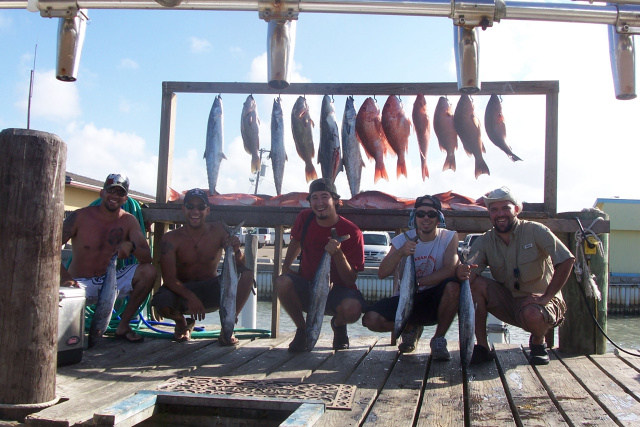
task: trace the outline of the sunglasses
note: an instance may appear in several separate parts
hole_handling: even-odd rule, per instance
[[[184,207],[188,210],[192,210],[196,208],[200,211],[204,211],[205,210],[207,206],[203,204],[195,205],[190,203],[186,203]]]
[[[109,194],[116,194],[120,197],[123,197],[127,195],[127,193],[123,188],[119,187],[112,187],[110,188],[109,188],[105,191]]]
[[[439,215],[437,211],[416,211],[415,216],[419,218],[424,218],[425,216],[432,219],[437,218]]]
[[[513,271],[514,277],[516,280],[514,284],[515,289],[518,290],[520,289],[519,279],[520,277],[520,273],[519,268],[515,268]]]

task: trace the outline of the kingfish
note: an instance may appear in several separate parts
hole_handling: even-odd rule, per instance
[[[456,170],[455,152],[458,147],[458,136],[455,127],[452,107],[447,98],[440,97],[435,109],[433,126],[441,151],[446,152],[446,158],[443,167],[443,171],[450,169],[454,171]]]
[[[391,149],[381,123],[380,109],[372,98],[368,97],[360,108],[356,118],[356,130],[358,139],[361,143],[369,160],[375,159],[375,166],[374,183],[377,183],[380,177],[388,181],[388,175],[384,163],[384,158],[389,150]]]
[[[281,195],[282,184],[284,173],[285,163],[288,159],[285,149],[284,142],[284,128],[283,113],[281,105],[281,98],[277,97],[274,101],[272,110],[271,123],[271,147],[269,156],[271,160],[274,177],[274,181],[276,189],[277,195]]]
[[[398,266],[397,279],[395,274],[393,280],[399,280],[399,297],[398,306],[396,312],[394,327],[394,333],[396,337],[400,337],[402,332],[406,326],[413,310],[415,294],[418,288],[415,270],[415,262],[413,254],[404,257]],[[416,242],[418,238],[417,236],[410,240],[405,233],[405,239]]]
[[[320,164],[321,168],[322,177],[334,182],[338,173],[343,170],[343,165],[340,147],[340,138],[333,101],[328,95],[324,95],[322,102],[320,122],[320,139],[317,162]]]
[[[420,156],[422,177],[423,181],[429,177],[429,173],[427,163],[427,151],[429,143],[431,131],[430,126],[430,119],[427,110],[427,106],[425,98],[422,93],[419,92],[413,105],[412,116],[413,123],[418,141]]]
[[[251,173],[255,173],[260,170],[259,145],[259,129],[260,121],[257,113],[257,109],[255,101],[251,94],[249,95],[243,105],[241,120],[241,133],[245,151],[252,156],[251,167]]]
[[[117,253],[112,256],[109,262],[103,282],[98,294],[98,299],[90,326],[88,341],[88,347],[90,348],[97,344],[99,340],[105,332],[109,325],[112,315],[114,305],[117,295],[117,282],[116,271]]]
[[[356,119],[357,113],[354,106],[354,100],[352,96],[349,96],[346,101],[343,117],[342,126],[342,141],[343,161],[352,197],[356,196],[360,192],[361,168],[365,166],[360,151],[360,144],[356,135]]]
[[[512,152],[511,148],[506,141],[506,131],[505,120],[502,111],[502,105],[498,95],[492,94],[485,110],[485,129],[488,137],[496,146],[506,153],[509,158],[513,161],[517,161],[522,160]]]
[[[208,120],[206,138],[206,146],[203,158],[206,159],[206,164],[209,188],[209,194],[214,196],[221,162],[226,157],[223,152],[223,110],[221,97],[219,95],[214,99]]]
[[[391,148],[397,154],[397,178],[401,175],[407,176],[407,169],[405,160],[405,156],[408,151],[408,141],[412,124],[405,114],[402,103],[398,97],[394,95],[390,95],[387,99],[383,108],[381,120],[383,129]]]
[[[305,174],[307,182],[317,179],[317,174],[314,166],[312,160],[315,155],[315,149],[313,143],[312,131],[314,126],[314,121],[310,118],[308,105],[304,97],[300,96],[296,101],[293,108],[291,118],[292,131],[297,153],[305,164]]]
[[[461,363],[463,368],[467,368],[470,363],[473,351],[475,332],[475,308],[472,297],[469,280],[464,280],[460,286],[460,292],[458,312],[459,330],[459,342],[461,357]]]
[[[225,343],[230,343],[234,330],[236,319],[236,301],[238,282],[238,275],[233,247],[232,245],[225,246],[225,253],[223,265],[222,279],[220,283],[220,292],[221,292],[219,313],[222,331],[219,333],[223,336]],[[243,222],[232,228],[223,223],[223,225],[229,236],[233,236],[239,232],[245,221],[241,221]]]
[[[473,103],[468,94],[462,94],[456,107],[454,115],[454,119],[455,129],[461,141],[465,151],[469,156],[473,155],[475,158],[475,175],[476,179],[483,174],[490,175],[490,171],[483,158],[482,153],[486,152],[481,136],[481,131],[479,119],[475,116]]]
[[[325,251],[322,256],[313,280],[311,284],[310,297],[310,305],[307,313],[306,324],[307,351],[312,351],[320,335],[322,325],[328,296],[331,286],[330,282],[331,256]],[[347,240],[351,236],[347,235],[338,237],[335,228],[331,228],[331,232],[332,238],[340,242]]]

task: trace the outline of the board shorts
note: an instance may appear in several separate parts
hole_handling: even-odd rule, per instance
[[[86,305],[92,305],[97,303],[99,292],[104,282],[106,276],[106,272],[105,275],[86,278],[73,278],[78,283],[79,287],[85,290]],[[116,271],[117,289],[117,298],[120,299],[127,297],[132,291],[132,282],[136,269],[139,264],[130,264]]]
[[[366,311],[367,304],[362,294],[359,290],[338,286],[332,286],[327,298],[327,301],[324,315],[337,316],[337,308],[344,299],[349,298],[356,299],[361,304],[362,312]],[[292,280],[295,291],[301,303],[304,313],[308,312],[311,294],[311,282],[300,276],[293,274],[283,274]]]
[[[438,309],[447,283],[452,282],[459,283],[456,278],[452,277],[444,280],[437,285],[426,289],[417,293],[414,298],[414,307],[407,323],[425,326],[436,325],[438,322]],[[399,295],[381,299],[370,308],[370,311],[374,311],[382,316],[389,321],[395,321],[399,301]]]

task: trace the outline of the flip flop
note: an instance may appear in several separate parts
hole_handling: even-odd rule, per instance
[[[141,343],[144,341],[144,337],[135,333],[132,329],[128,329],[124,334],[115,334],[115,339],[117,340],[121,340],[125,341],[129,343],[135,343],[133,344]]]
[[[174,330],[174,340],[178,342],[183,342],[191,340],[191,334],[195,326],[195,320],[189,317],[186,321],[186,326],[182,327],[176,326]]]
[[[224,336],[221,334],[218,339],[221,346],[235,346],[239,344],[239,340],[234,336],[232,334],[230,341],[231,342],[226,342]]]

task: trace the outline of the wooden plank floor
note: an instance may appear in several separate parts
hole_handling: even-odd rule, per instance
[[[323,334],[313,352],[296,354],[287,352],[292,333],[275,339],[242,340],[237,348],[221,347],[215,339],[199,339],[183,343],[160,339],[147,339],[144,344],[134,345],[105,338],[95,349],[87,350],[80,364],[59,368],[57,376],[57,395],[64,399],[61,403],[29,416],[25,423],[34,426],[68,426],[92,423],[93,414],[143,389],[152,390],[165,381],[177,376],[231,377],[245,379],[283,380],[316,384],[347,384],[357,386],[351,410],[327,410],[316,426],[356,426],[360,425],[419,426],[571,425],[640,426],[640,359],[625,355],[571,356],[553,350],[549,366],[532,367],[528,365],[524,349],[517,345],[496,344],[496,361],[462,371],[457,343],[449,342],[452,360],[448,362],[431,362],[427,336],[421,340],[415,353],[402,356],[386,337],[352,337],[350,350],[336,352],[331,349],[331,336]]]

